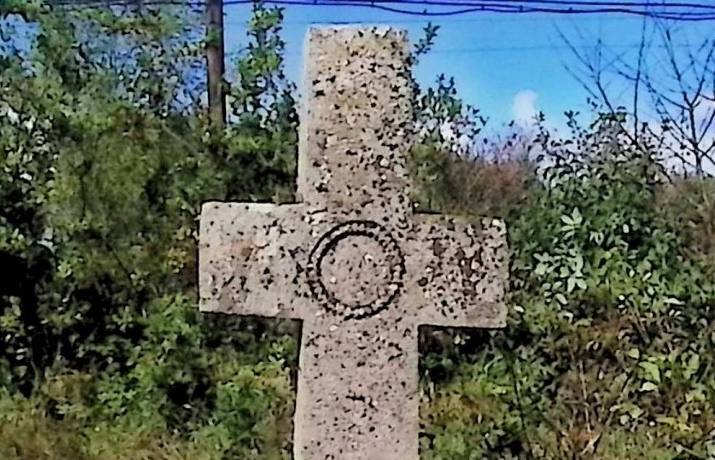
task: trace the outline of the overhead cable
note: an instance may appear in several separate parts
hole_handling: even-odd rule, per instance
[[[578,0],[263,0],[265,4],[285,6],[311,6],[348,7],[371,8],[399,14],[427,17],[457,16],[472,13],[528,14],[541,13],[569,15],[584,14],[617,14],[634,15],[657,19],[683,21],[715,21],[715,4],[688,2],[653,3],[640,1]],[[51,4],[58,6],[79,7],[134,6],[158,6],[169,5],[195,7],[205,6],[205,2],[194,0],[146,0],[139,2],[135,0],[57,0]],[[254,0],[225,0],[223,5],[228,6],[251,4]]]

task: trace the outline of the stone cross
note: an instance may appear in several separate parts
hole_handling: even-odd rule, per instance
[[[412,85],[406,32],[386,27],[332,27],[311,29],[307,36],[298,168],[298,204],[280,205],[211,202],[203,205],[200,223],[200,294],[202,311],[298,319],[303,322],[293,439],[295,460],[417,460],[419,427],[418,328],[423,325],[494,328],[505,325],[504,291],[507,275],[505,230],[502,222],[490,219],[474,225],[444,216],[412,214],[405,168],[413,129]]]

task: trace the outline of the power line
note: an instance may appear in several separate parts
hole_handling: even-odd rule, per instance
[[[461,54],[484,53],[515,52],[542,51],[551,50],[570,50],[574,47],[580,49],[591,49],[599,45],[588,45],[576,46],[552,44],[538,44],[533,45],[497,46],[456,48],[447,48],[445,49],[435,48],[430,51],[430,54]],[[609,44],[605,45],[608,49],[619,50],[634,50],[641,47],[642,43],[632,43],[628,44]],[[245,52],[245,50],[236,50],[224,53],[228,57],[235,57],[239,56]],[[693,48],[692,44],[681,43],[669,45],[675,48]],[[18,24],[14,26],[26,30],[32,30],[31,24]],[[650,49],[665,49],[667,45],[651,45],[646,46]],[[364,23],[365,21],[358,20],[349,22],[341,22],[341,24],[357,24]],[[300,57],[301,53],[285,53],[285,57]],[[306,21],[294,21],[293,24],[302,24],[309,25],[313,23]],[[233,24],[248,27],[243,23],[235,22],[235,23],[228,22],[224,24]],[[329,22],[321,21],[320,24],[332,24]]]
[[[505,15],[497,17],[467,17],[445,18],[438,21],[436,25],[464,24],[485,23],[514,23],[537,22],[544,22],[543,18],[531,16],[523,16],[517,17]],[[390,18],[388,22],[396,24],[424,24],[430,20],[427,18],[416,18],[412,19],[404,18]],[[311,20],[285,20],[280,23],[283,25],[311,25],[326,22]],[[569,19],[580,22],[600,22],[604,18],[582,15],[576,15]],[[248,27],[247,21],[226,20],[224,24],[236,27]],[[615,16],[607,19],[610,21],[634,21],[639,19],[627,16]],[[375,20],[375,18],[359,18],[348,21],[347,23],[354,24],[368,23]]]
[[[525,45],[521,46],[489,47],[454,48],[440,49],[432,49],[429,54],[479,54],[491,52],[515,52],[523,51],[527,52],[553,50],[562,50],[566,51],[574,48],[587,50],[594,48],[598,45],[568,46],[570,45]],[[641,43],[633,43],[624,45],[606,45],[607,49],[622,50],[634,50],[641,47]],[[233,58],[241,56],[246,50],[238,50],[226,53],[226,56]],[[688,48],[692,45],[686,44],[668,45],[677,48]],[[648,48],[666,49],[667,45],[649,45]],[[300,53],[286,53],[284,57],[301,57]]]
[[[581,14],[623,14],[634,15],[657,19],[684,21],[715,21],[715,5],[690,2],[653,3],[640,1],[574,0],[264,0],[266,4],[285,6],[330,6],[371,8],[400,14],[427,17],[454,16],[472,13],[508,13],[515,14],[544,13],[570,15]],[[135,3],[131,0],[58,0],[54,5],[74,7],[131,6]],[[205,2],[190,0],[146,0],[140,3],[144,6],[164,6],[169,5],[193,7],[205,6]],[[224,5],[229,6],[251,4],[254,0],[225,0]]]
[[[482,0],[483,3],[489,3],[507,5],[555,5],[571,7],[582,7],[586,6],[597,7],[626,7],[649,8],[657,7],[668,8],[687,8],[694,9],[715,10],[715,6],[701,3],[686,2],[654,3],[650,1],[645,2],[597,0]],[[375,0],[379,3],[409,3],[432,4],[438,5],[444,1],[438,0],[396,0],[392,1],[388,0]],[[462,0],[454,0],[449,2],[456,6],[469,6],[473,2]],[[344,0],[343,1],[349,2],[352,0]]]
[[[669,2],[655,3],[651,1],[623,1],[601,0],[370,0],[370,4],[412,4],[428,6],[449,6],[468,7],[486,5],[506,7],[521,9],[528,7],[547,5],[560,7],[569,9],[583,7],[599,7],[645,8],[649,9],[656,8],[664,10],[671,9],[700,9],[711,12],[715,10],[715,5],[710,5],[706,3],[673,1]],[[206,1],[186,0],[57,0],[49,3],[56,5],[77,5],[81,6],[104,5],[133,5],[152,4],[206,6]],[[252,3],[252,0],[225,0],[224,5]],[[333,0],[334,2],[350,6],[351,4],[362,3],[361,0]],[[320,0],[310,0],[301,2],[318,6],[324,2]],[[274,3],[269,0],[263,3]]]

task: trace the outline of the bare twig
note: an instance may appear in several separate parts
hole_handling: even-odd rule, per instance
[[[638,151],[651,153],[655,147],[659,157],[674,159],[686,170],[693,170],[697,176],[705,176],[708,166],[715,166],[715,50],[715,39],[707,38],[692,45],[683,29],[678,29],[669,22],[662,20],[655,23],[655,33],[651,35],[645,20],[642,26],[640,42],[635,62],[624,54],[610,53],[599,39],[593,49],[578,47],[561,32],[561,37],[576,58],[578,64],[567,69],[587,91],[589,95],[611,113],[626,113],[630,115],[630,123],[624,127],[624,135]],[[629,109],[624,109],[619,101],[624,100],[612,92],[611,83],[617,82],[608,77],[615,77],[628,84],[632,90]],[[663,128],[662,132],[656,132],[643,121],[652,116],[656,116]],[[643,136],[658,140],[643,146]],[[587,42],[581,32],[577,30],[576,35],[581,42]],[[654,55],[653,48],[660,50],[660,56]],[[642,97],[644,93],[648,96],[647,101]],[[688,49],[683,54],[682,48]]]

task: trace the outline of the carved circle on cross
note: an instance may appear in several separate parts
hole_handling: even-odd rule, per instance
[[[386,228],[372,221],[349,221],[338,225],[322,235],[311,252],[307,266],[307,279],[312,293],[316,300],[332,311],[343,315],[348,319],[359,319],[375,315],[389,306],[399,293],[402,287],[405,268],[404,258],[397,242]]]

